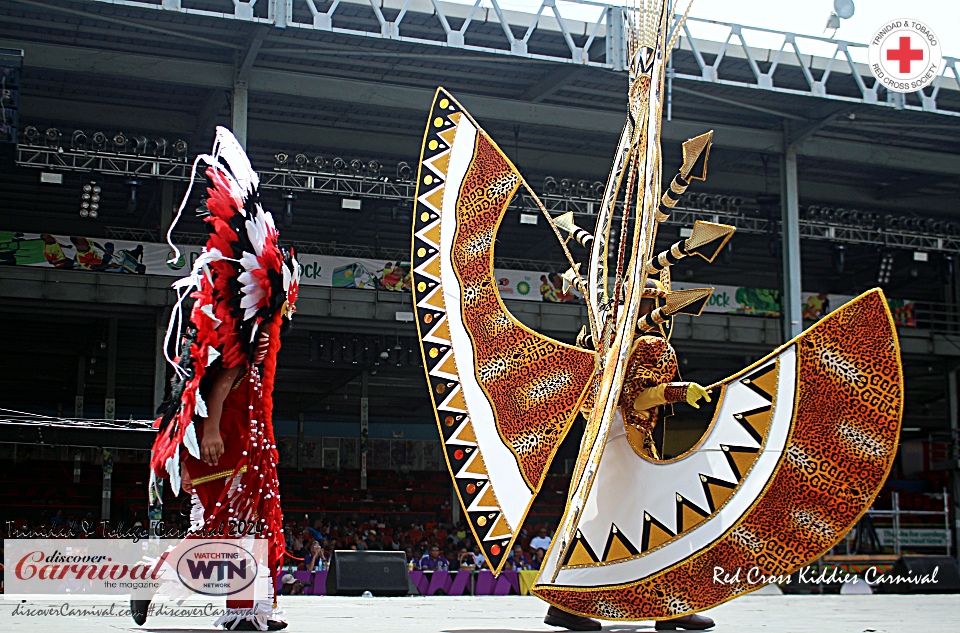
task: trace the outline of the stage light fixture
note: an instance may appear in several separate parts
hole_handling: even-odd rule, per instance
[[[560,181],[560,192],[564,195],[570,195],[573,188],[573,184],[572,180],[565,178]]]
[[[81,187],[80,206],[79,213],[80,217],[96,219],[99,214],[101,195],[101,188],[95,180],[92,180]]]
[[[362,175],[364,164],[363,166],[363,162],[358,159],[354,159],[350,161],[350,169],[353,175],[358,176]]]
[[[297,168],[302,169],[306,168],[310,161],[308,157],[305,154],[299,153],[294,157],[294,162]]]
[[[36,144],[40,137],[40,133],[38,129],[34,126],[28,126],[24,128],[23,138],[27,141],[27,144],[32,145]]]
[[[131,178],[126,181],[129,189],[127,204],[127,214],[132,215],[136,212],[138,204],[138,189],[142,182],[135,178]]]
[[[317,171],[321,171],[325,167],[327,160],[322,156],[319,155],[314,157],[313,162],[314,166]]]
[[[147,152],[158,157],[162,157],[166,156],[169,150],[169,143],[165,138],[161,137],[157,139],[151,139],[147,145]]]
[[[402,161],[398,163],[397,170],[397,176],[399,180],[407,181],[411,180],[412,176],[412,167],[406,162]]]
[[[605,183],[599,181],[595,181],[592,186],[592,196],[599,199],[603,197],[605,190]]]
[[[833,257],[833,261],[834,267],[837,273],[842,275],[845,271],[845,246],[842,244],[837,244],[834,246]]]
[[[289,160],[289,156],[284,152],[279,152],[274,156],[277,169],[281,169],[285,168]]]
[[[114,150],[118,152],[122,152],[125,150],[127,143],[127,137],[121,132],[119,132],[114,135],[112,140],[114,146]]]
[[[88,139],[87,135],[81,130],[77,130],[73,132],[71,139],[71,144],[74,149],[85,149]]]
[[[372,160],[367,163],[366,168],[368,173],[370,177],[375,179],[379,178],[382,167],[381,163],[376,160]]]
[[[62,135],[59,129],[51,127],[47,128],[44,134],[44,138],[47,145],[51,147],[58,147],[60,139]]]
[[[888,284],[893,270],[894,260],[894,254],[891,252],[884,252],[881,257],[880,262],[877,279],[878,284],[883,285]]]
[[[284,202],[283,227],[288,227],[292,226],[293,222],[294,207],[293,203],[297,198],[296,194],[292,191],[283,191],[281,197]]]
[[[585,180],[578,180],[577,185],[576,192],[579,196],[584,197],[588,196],[590,192],[590,183]]]
[[[185,159],[187,155],[188,149],[188,145],[186,141],[182,139],[177,139],[173,145],[173,151],[176,158],[181,159]]]
[[[128,142],[129,148],[134,154],[141,155],[145,153],[147,149],[147,145],[148,141],[146,137],[142,136],[132,137]]]
[[[93,144],[93,148],[99,150],[104,149],[108,141],[107,137],[102,131],[98,131],[94,133],[92,140]]]
[[[347,163],[343,158],[339,157],[335,157],[333,161],[333,165],[334,169],[338,172],[345,170],[347,167]]]
[[[543,192],[546,194],[552,194],[556,193],[558,186],[557,182],[554,177],[548,176],[544,179],[543,188]]]

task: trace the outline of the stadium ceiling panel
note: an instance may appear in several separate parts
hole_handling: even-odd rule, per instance
[[[174,15],[239,22],[307,32],[324,36],[346,36],[345,42],[360,37],[379,41],[382,54],[399,51],[394,45],[413,45],[622,71],[626,54],[621,32],[622,14],[619,7],[582,0],[542,0],[534,13],[502,10],[497,0],[475,0],[472,4],[419,0],[272,0],[228,3],[224,0],[87,0],[83,4],[107,5],[111,10],[96,11],[102,20],[163,34],[164,27],[137,22],[135,10],[152,10]],[[908,96],[884,93],[865,64],[867,45],[690,17],[678,33],[680,51],[672,71],[676,79],[722,85],[757,88],[775,92],[956,116],[960,114],[956,92],[960,87],[956,58],[945,57],[937,80],[928,91]],[[195,41],[242,49],[243,45],[227,38],[219,40],[204,29],[204,34],[180,34]],[[15,0],[20,4],[36,7],[50,6],[34,0]],[[710,40],[694,34],[709,28]]]

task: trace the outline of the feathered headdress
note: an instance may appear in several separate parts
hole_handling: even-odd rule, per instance
[[[265,324],[292,317],[299,289],[300,267],[292,253],[281,247],[272,215],[261,207],[258,193],[259,179],[241,146],[229,130],[218,126],[212,153],[198,156],[194,164],[194,172],[201,161],[207,164],[206,175],[210,182],[204,220],[209,228],[209,236],[203,252],[197,259],[189,275],[173,284],[178,294],[165,337],[165,356],[175,370],[170,396],[160,408],[161,417],[154,424],[159,429],[151,460],[151,489],[156,491],[155,478],[169,475],[175,494],[180,488],[179,451],[181,444],[195,457],[200,458],[199,445],[193,422],[194,416],[206,417],[206,405],[200,393],[200,384],[209,367],[218,361],[224,367],[234,367],[254,359],[257,334]],[[180,250],[172,243],[171,234],[185,207],[193,185],[192,181],[166,238],[178,259]],[[183,323],[183,305],[188,296],[194,300],[188,323]],[[180,338],[178,354],[174,359],[170,355],[170,340]]]

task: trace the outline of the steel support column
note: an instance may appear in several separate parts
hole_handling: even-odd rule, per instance
[[[360,463],[360,487],[363,491],[367,489],[367,454],[369,430],[369,374],[367,370],[362,370],[361,375],[360,418],[360,444],[361,448]]]
[[[165,398],[167,379],[167,365],[164,353],[164,341],[167,325],[170,315],[170,308],[158,311],[156,321],[155,345],[154,386],[154,393],[153,402],[155,411],[159,408]]]
[[[84,417],[84,399],[86,372],[86,357],[82,355],[78,358],[78,366],[74,413],[74,417],[78,419]]]
[[[108,324],[107,357],[107,379],[104,409],[104,419],[109,420],[115,420],[116,416],[116,386],[117,364],[118,328],[118,319],[114,317],[109,319]]]
[[[248,116],[248,85],[247,81],[238,79],[234,83],[231,102],[231,129],[234,135],[242,147],[246,148],[247,140]]]
[[[960,379],[960,371],[956,368],[948,372],[947,377],[948,420],[950,431],[950,444],[949,455],[951,464],[950,477],[950,500],[953,506],[952,511],[954,520],[953,533],[954,540],[952,547],[954,556],[960,558],[960,421],[958,417],[960,413],[960,400],[958,400],[958,379]]]
[[[160,224],[160,231],[161,235],[166,235],[174,216],[175,205],[177,204],[174,198],[174,182],[167,180],[163,180],[161,186]]]
[[[303,470],[303,457],[304,435],[304,415],[302,412],[298,414],[298,421],[296,445],[296,468],[299,472]]]
[[[784,133],[785,145],[780,164],[781,198],[781,226],[782,248],[783,292],[781,299],[781,314],[783,322],[784,342],[802,333],[801,275],[799,209],[798,178],[797,171],[797,155],[793,146],[785,143],[789,137],[786,123]]]

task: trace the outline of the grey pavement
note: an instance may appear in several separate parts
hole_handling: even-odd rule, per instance
[[[534,597],[441,597],[361,598],[298,596],[281,598],[290,633],[518,633],[558,631],[542,622],[547,605]],[[716,633],[960,633],[960,595],[838,595],[816,596],[747,595],[704,613],[717,620]],[[109,609],[109,599],[29,599],[24,603],[7,598],[0,601],[0,632],[111,633],[115,631],[141,631],[145,633],[175,633],[211,629],[215,616],[202,613],[207,602],[192,599],[180,607],[169,603],[161,603],[165,608],[196,609],[193,618],[184,613],[151,617],[144,627],[137,627],[126,614],[110,615],[89,612],[58,615],[65,602],[69,609]],[[620,623],[604,622],[605,632],[642,633],[653,631],[653,622]],[[119,601],[114,609],[115,613],[126,605]],[[222,603],[212,602],[213,609],[222,608]],[[44,610],[54,610],[58,614],[46,614]]]

